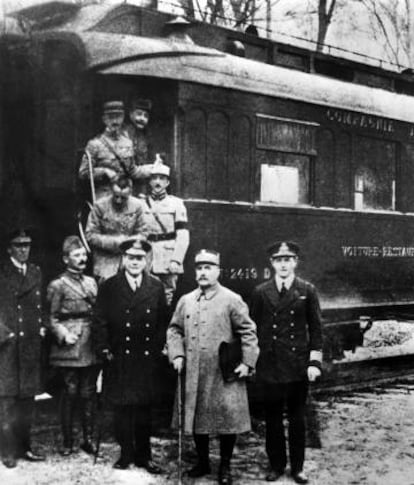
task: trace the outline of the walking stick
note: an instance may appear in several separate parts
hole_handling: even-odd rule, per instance
[[[88,202],[90,210],[95,203],[96,201],[96,195],[95,184],[93,176],[93,170],[92,159],[90,154],[88,150],[85,150],[85,155],[87,159],[90,182],[91,197],[92,201],[92,205]],[[81,214],[81,210],[78,214],[78,229],[81,240],[88,253],[91,253],[91,249],[87,241],[83,226],[82,227]]]
[[[97,431],[96,445],[94,457],[94,465],[96,465],[99,454],[102,435],[104,417],[105,405],[105,397],[104,388],[105,390],[103,379],[104,368],[106,364],[105,362],[98,377],[98,382],[101,377],[101,387],[100,398],[98,402],[99,416]]]
[[[178,419],[178,485],[182,485],[182,388],[181,375],[181,371],[178,372],[177,393]]]

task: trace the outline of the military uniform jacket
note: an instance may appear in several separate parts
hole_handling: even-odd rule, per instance
[[[259,351],[257,343],[256,326],[249,316],[248,308],[239,295],[218,284],[216,289],[203,297],[199,288],[180,299],[168,329],[167,336],[168,355],[171,363],[177,357],[186,357],[185,370],[184,429],[186,433],[205,433],[222,434],[241,433],[250,429],[250,418],[245,381],[225,383],[219,365],[219,347],[221,342],[232,342],[238,335],[242,344],[242,362],[254,369]]]
[[[134,236],[140,234],[147,235],[147,230],[143,212],[142,202],[138,199],[134,197],[129,197],[126,206],[120,210],[116,210],[112,203],[112,196],[108,196],[98,201],[94,206],[89,215],[85,231],[86,237],[93,250],[94,268],[94,272],[96,276],[106,279],[113,275],[118,271],[121,259],[121,254],[119,250],[119,245],[125,237]]]
[[[137,165],[143,165],[153,163],[154,159],[154,154],[148,141],[148,138],[145,131],[136,129],[132,124],[127,124],[124,128],[124,132],[125,136],[129,137],[133,144],[133,148],[135,163]],[[150,174],[150,167],[146,167],[147,175],[148,177]]]
[[[0,269],[0,397],[32,397],[40,391],[41,338],[40,331],[42,324],[41,289],[41,273],[39,267],[28,263],[25,275],[21,274],[9,259]]]
[[[115,357],[104,369],[104,391],[111,402],[117,405],[152,405],[159,395],[160,380],[158,374],[165,340],[167,320],[167,309],[163,285],[159,280],[145,273],[143,274],[141,287],[133,292],[123,271],[107,280],[99,287],[93,329],[93,336],[95,349],[99,356],[104,349],[109,349]]]
[[[257,325],[259,344],[261,352],[257,367],[257,376],[259,381],[270,383],[294,382],[306,379],[310,350],[322,350],[321,316],[319,303],[315,288],[312,284],[296,277],[287,293],[282,299],[279,295],[274,278],[256,287],[251,297],[251,315]]]
[[[117,139],[112,138],[104,133],[88,141],[85,151],[88,151],[91,157],[97,199],[110,194],[110,181],[105,173],[105,169],[110,169],[114,171],[119,175],[124,174],[135,180],[148,176],[148,169],[135,165],[133,143],[129,137],[121,133]],[[79,171],[79,178],[82,180],[87,180],[91,177],[86,153],[82,159]]]
[[[50,356],[50,363],[55,366],[74,367],[85,367],[97,363],[96,356],[92,348],[91,333],[92,313],[97,293],[97,285],[94,279],[88,276],[76,274],[66,270],[63,274],[49,284],[47,292],[47,297],[50,304],[50,328],[55,340],[51,347]],[[75,344],[69,345],[65,343],[65,336],[70,333],[74,334],[79,338]]]
[[[144,215],[149,233],[149,239],[152,244],[152,272],[155,274],[168,274],[171,261],[176,261],[179,266],[179,273],[183,273],[183,263],[189,244],[189,233],[187,228],[188,224],[187,212],[183,200],[173,195],[167,195],[163,198],[157,200],[150,196],[145,197],[144,210]],[[158,222],[157,217],[161,223]]]

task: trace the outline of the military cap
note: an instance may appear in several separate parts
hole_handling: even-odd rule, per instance
[[[141,236],[132,237],[127,239],[122,242],[119,246],[120,251],[125,254],[138,255],[146,255],[151,249],[151,244],[145,239]]]
[[[135,98],[131,101],[130,106],[130,111],[135,111],[133,110],[139,109],[147,111],[151,111],[152,107],[152,101],[148,99],[140,98]]]
[[[11,231],[9,234],[8,241],[9,239],[10,244],[29,244],[33,241],[27,229],[23,228],[19,228]]]
[[[271,258],[286,257],[297,257],[300,251],[299,246],[295,243],[291,241],[278,241],[268,246],[267,251]]]
[[[62,247],[62,251],[64,255],[69,255],[71,251],[78,249],[85,248],[80,239],[79,236],[75,235],[70,235],[65,238]]]
[[[103,112],[104,114],[109,113],[116,113],[123,114],[124,112],[124,103],[121,101],[108,101],[103,104]]]
[[[169,177],[170,177],[170,167],[163,163],[161,156],[157,152],[156,157],[156,159],[152,165],[150,169],[150,175],[163,175]]]
[[[213,250],[205,249],[201,249],[195,256],[195,263],[196,265],[201,264],[213,264],[219,266],[220,266],[220,254],[217,252]]]

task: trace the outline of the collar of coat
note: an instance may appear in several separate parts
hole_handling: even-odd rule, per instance
[[[131,287],[126,278],[125,271],[120,271],[114,278],[115,285],[119,288],[120,296],[125,303],[130,306],[134,306],[138,304],[141,304],[149,298],[154,297],[155,284],[158,280],[149,275],[145,272],[142,273],[142,281],[140,287],[134,292]]]
[[[306,297],[307,289],[307,283],[303,280],[297,277],[295,277],[290,288],[282,299],[281,298],[276,286],[275,278],[273,278],[263,285],[263,290],[266,297],[273,307],[279,311],[280,311],[289,306],[295,301],[301,297]]]
[[[200,287],[196,289],[196,300],[199,301],[203,295],[205,300],[210,300],[214,298],[221,288],[221,286],[218,282],[214,286],[205,290],[201,289]]]
[[[31,263],[27,263],[27,269],[25,274],[23,277],[18,271],[16,267],[9,258],[8,258],[1,269],[2,276],[7,282],[7,287],[6,291],[16,292],[18,296],[22,296],[30,291],[35,287],[40,285],[40,271],[38,267]]]

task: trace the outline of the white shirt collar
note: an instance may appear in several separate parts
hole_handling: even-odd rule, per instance
[[[22,270],[24,276],[26,274],[27,268],[27,264],[25,263],[21,263],[11,256],[10,257],[11,261],[14,266],[19,270]]]
[[[137,287],[140,287],[142,282],[142,273],[137,277],[135,278],[125,271],[125,275],[128,282],[128,283],[133,291],[135,291]]]
[[[283,283],[286,289],[289,290],[293,283],[295,277],[294,273],[292,276],[291,274],[288,278],[284,279],[280,278],[278,275],[275,275],[275,280],[278,291],[280,292],[282,287],[282,283]]]

